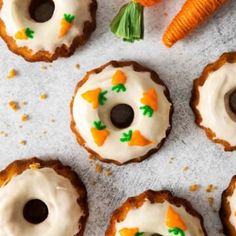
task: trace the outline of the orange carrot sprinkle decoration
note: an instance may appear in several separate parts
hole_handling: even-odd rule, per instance
[[[164,34],[163,38],[163,42],[167,47],[171,47],[172,46],[179,40],[184,38],[188,33],[196,28],[202,23],[227,1],[225,0],[187,0],[178,14],[174,18]]]
[[[126,90],[126,88],[124,84],[126,83],[127,79],[127,78],[123,71],[119,70],[118,69],[112,77],[112,86],[113,84],[112,90],[117,92],[119,93],[120,91],[125,92]]]
[[[23,40],[32,39],[34,38],[34,31],[32,29],[28,28],[24,29],[22,29],[18,31],[15,35],[15,38],[19,40]]]
[[[94,109],[98,108],[99,104],[99,98],[98,100],[99,95],[101,92],[102,91],[101,88],[96,88],[98,89],[90,90],[88,91],[83,94],[82,93],[82,97],[90,103],[92,103]]]
[[[104,90],[103,92],[101,88],[96,88],[98,89],[90,90],[82,94],[82,97],[87,101],[92,104],[92,105],[94,109],[98,108],[99,105],[104,105],[107,99],[105,96],[108,92],[109,91]]]
[[[105,143],[106,138],[109,136],[110,132],[107,130],[105,125],[100,121],[95,121],[94,123],[94,127],[91,128],[91,132],[95,143],[100,147],[101,146]]]
[[[183,231],[187,230],[187,227],[179,214],[170,206],[167,211],[166,224],[169,228],[178,228],[182,230]]]
[[[141,103],[145,105],[143,106],[141,106],[140,109],[143,110],[143,115],[149,115],[147,116],[152,117],[154,111],[157,111],[158,108],[157,103],[157,97],[156,90],[152,88],[144,92],[142,99],[141,97]]]
[[[138,228],[123,228],[123,229],[119,231],[120,235],[121,236],[135,236],[137,232],[138,234],[139,230]]]
[[[76,17],[70,14],[64,14],[64,18],[61,21],[61,29],[60,27],[59,37],[64,37],[69,31],[72,26],[72,24],[75,18]]]
[[[128,145],[131,146],[145,146],[151,144],[152,142],[143,136],[140,131],[136,130],[134,131],[130,130],[126,133],[123,133],[123,135],[121,139],[119,140],[122,142],[128,142]]]

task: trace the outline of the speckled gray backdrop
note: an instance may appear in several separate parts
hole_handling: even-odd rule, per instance
[[[0,137],[0,165],[1,169],[14,160],[34,156],[45,158],[58,158],[65,164],[71,165],[80,175],[87,187],[89,199],[90,214],[85,235],[90,236],[103,236],[112,211],[116,208],[128,197],[138,194],[147,189],[170,189],[177,195],[185,198],[192,202],[193,206],[204,216],[206,226],[210,236],[218,236],[221,226],[217,212],[219,208],[221,194],[236,171],[236,153],[225,153],[222,148],[210,142],[202,131],[194,123],[194,118],[189,106],[189,102],[193,79],[199,75],[206,64],[215,60],[224,52],[235,50],[236,46],[236,0],[231,0],[213,17],[189,37],[171,49],[165,48],[161,42],[162,33],[172,18],[185,0],[164,0],[155,7],[145,10],[145,23],[146,27],[145,40],[134,44],[128,44],[114,38],[107,28],[114,14],[125,1],[121,0],[98,0],[99,5],[97,29],[86,46],[76,51],[74,55],[67,59],[59,59],[51,65],[43,63],[28,63],[19,57],[9,52],[4,42],[0,40],[0,130],[9,133],[7,137]],[[76,84],[86,71],[99,66],[112,59],[128,59],[135,60],[156,70],[169,87],[174,104],[173,129],[166,143],[160,152],[140,164],[132,164],[122,167],[111,166],[113,175],[108,177],[104,174],[98,174],[95,170],[95,163],[90,161],[87,154],[76,142],[69,128],[70,117],[69,112],[69,103]],[[27,101],[27,105],[22,107],[18,112],[14,112],[7,106],[10,99],[20,102]],[[6,80],[6,74],[12,68],[18,69],[19,75],[13,80]],[[202,186],[201,190],[195,193],[190,193],[188,189],[193,182]],[[206,194],[205,187],[209,184],[214,184],[219,188],[211,194]],[[22,113],[30,114],[30,120],[24,124],[19,120]],[[212,195],[215,199],[214,208],[209,207],[207,200]],[[41,102],[38,96],[42,93],[47,93],[49,98]],[[19,144],[20,140],[28,140],[26,145]],[[78,62],[81,66],[80,71],[74,67]],[[189,167],[188,171],[182,171],[185,166]],[[110,166],[104,164],[105,169]],[[43,69],[44,65],[48,69]]]

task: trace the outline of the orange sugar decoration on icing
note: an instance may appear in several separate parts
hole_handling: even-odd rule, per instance
[[[16,39],[21,40],[33,39],[34,37],[35,32],[31,29],[29,28],[25,28],[20,30],[17,32],[16,31],[15,37]]]
[[[166,225],[170,228],[178,228],[184,231],[187,230],[187,227],[179,214],[170,206],[167,211],[166,221]]]
[[[90,90],[82,94],[82,97],[87,101],[92,104],[92,105],[94,109],[98,108],[99,104],[99,95],[102,91],[102,89],[100,88],[96,88],[98,89]]]
[[[117,70],[112,77],[112,85],[114,85],[125,84],[127,80],[127,78],[124,72],[120,70]]]
[[[137,130],[132,132],[132,137],[130,141],[128,143],[129,146],[145,146],[151,144],[152,142],[143,136],[140,131]]]
[[[68,33],[72,26],[72,24],[75,18],[76,17],[70,14],[64,14],[64,16],[61,21],[61,26],[59,34],[59,37],[63,37]]]
[[[109,131],[107,130],[97,130],[96,128],[92,127],[91,130],[92,135],[95,143],[100,147],[101,146],[105,143],[105,141],[109,134]]]
[[[121,236],[135,236],[135,234],[139,232],[139,229],[137,228],[124,228],[119,231],[120,235]]]
[[[106,126],[101,122],[103,121],[94,121],[93,125],[95,126],[91,128],[91,131],[94,141],[99,147],[103,145],[105,142],[110,133],[106,128]]]
[[[144,93],[142,98],[141,99],[141,103],[150,107],[155,111],[157,111],[158,107],[157,102],[158,97],[157,99],[157,94],[155,89],[152,88],[150,89],[145,92]]]
[[[23,29],[19,31],[15,34],[15,38],[21,40],[27,40],[28,38],[26,34],[25,33],[25,29]]]

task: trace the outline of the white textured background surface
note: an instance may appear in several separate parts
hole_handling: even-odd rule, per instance
[[[59,59],[51,65],[43,63],[28,64],[21,58],[9,52],[3,41],[0,42],[0,130],[8,133],[8,137],[0,137],[0,165],[1,169],[14,160],[34,156],[45,158],[59,158],[63,163],[71,165],[80,175],[87,187],[89,197],[90,215],[86,230],[85,236],[103,236],[105,231],[111,212],[121,204],[127,197],[136,195],[148,189],[170,189],[177,195],[185,198],[192,202],[193,206],[204,216],[206,227],[210,236],[218,236],[221,226],[217,212],[219,208],[221,194],[236,171],[236,153],[225,153],[222,148],[210,142],[202,131],[194,123],[192,111],[189,106],[189,102],[193,79],[199,75],[206,64],[216,60],[223,52],[235,50],[236,46],[236,0],[231,0],[212,18],[185,40],[179,43],[172,49],[165,48],[161,42],[162,33],[170,20],[177,12],[184,0],[164,0],[155,7],[145,11],[146,29],[145,40],[134,44],[128,44],[114,38],[107,28],[114,14],[125,1],[121,0],[112,1],[98,0],[99,4],[97,29],[86,46],[76,51],[74,55],[67,59]],[[156,70],[169,87],[175,110],[173,118],[173,130],[161,151],[140,164],[132,164],[122,167],[112,166],[112,176],[108,177],[103,174],[96,173],[94,162],[89,161],[88,155],[76,142],[69,128],[69,103],[76,84],[86,71],[105,63],[112,59],[128,59],[135,60]],[[28,105],[24,106],[17,112],[13,112],[8,106],[9,100],[27,101]],[[6,75],[10,68],[16,68],[20,74],[13,80],[7,80]],[[191,193],[187,190],[192,183],[199,183],[202,187],[199,192]],[[205,187],[209,184],[215,184],[218,188],[214,193],[206,194]],[[31,119],[23,125],[20,119],[22,113],[29,114]],[[207,199],[210,195],[216,198],[213,210],[208,205]],[[47,93],[49,97],[44,101],[40,101],[38,96],[42,93]],[[27,140],[26,147],[18,143],[22,139]],[[78,62],[81,66],[80,71],[74,67]],[[187,172],[182,171],[185,166],[190,167]],[[41,65],[46,65],[48,70],[42,70]],[[52,119],[56,119],[53,124]]]

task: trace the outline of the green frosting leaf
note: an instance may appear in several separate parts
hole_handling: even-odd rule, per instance
[[[70,14],[64,14],[64,18],[68,23],[72,23],[74,20],[75,18],[76,17]]]
[[[121,92],[125,92],[126,91],[126,87],[122,84],[118,84],[118,85],[112,87],[112,91],[114,91],[118,93]]]
[[[27,37],[33,39],[34,37],[34,31],[32,29],[28,28],[26,28],[25,33]]]
[[[144,32],[143,11],[144,7],[140,4],[136,2],[132,1],[131,2],[123,6],[115,17],[111,23],[110,28],[113,33],[118,37],[128,42],[133,42],[137,40],[143,39]]]
[[[137,236],[143,236],[144,234],[144,232],[138,232],[134,235]]]
[[[154,111],[153,110],[150,106],[146,105],[145,106],[141,106],[140,109],[141,110],[143,110],[143,115],[145,116],[152,117]]]
[[[177,236],[185,236],[185,235],[184,231],[179,228],[175,227],[176,228],[172,228],[168,230],[168,232],[173,234]]]
[[[121,142],[129,142],[131,140],[132,136],[132,130],[129,130],[128,133],[123,133],[121,138],[120,139]]]
[[[94,127],[98,130],[104,130],[106,127],[107,126],[103,124],[102,121],[98,120],[100,121],[94,121],[93,123]]]
[[[98,98],[99,102],[100,105],[104,105],[107,100],[108,99],[104,96],[109,92],[106,90],[100,93]]]

